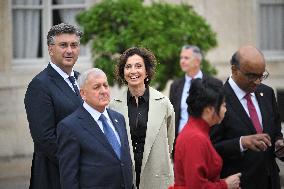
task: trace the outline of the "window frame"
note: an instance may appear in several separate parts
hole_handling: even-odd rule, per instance
[[[43,0],[41,5],[13,5],[11,0],[10,3],[12,20],[13,18],[13,10],[18,9],[22,10],[26,9],[28,10],[32,9],[36,10],[40,10],[42,15],[42,34],[41,32],[42,40],[42,57],[32,58],[14,58],[12,54],[12,65],[19,66],[31,66],[35,65],[35,64],[40,66],[42,65],[46,65],[46,64],[50,59],[48,52],[48,50],[46,36],[49,30],[52,26],[52,18],[53,10],[68,9],[86,9],[88,8],[87,4],[87,0],[85,0],[85,2],[81,4],[64,4],[52,5],[52,0]],[[90,60],[91,55],[90,54],[90,49],[89,45],[85,45],[86,49],[86,54],[84,55],[79,55],[78,62],[88,63]],[[11,27],[13,32],[13,24]],[[13,47],[13,41],[11,41]]]
[[[267,50],[261,49],[260,45],[261,41],[261,32],[260,34],[261,26],[261,19],[260,21],[261,16],[260,11],[260,7],[263,5],[275,5],[279,4],[280,5],[284,5],[284,1],[282,0],[272,0],[274,1],[268,0],[259,0],[255,2],[257,3],[256,13],[257,31],[257,38],[256,43],[257,45],[263,53],[266,59],[266,60],[270,61],[274,61],[278,62],[279,61],[283,61],[284,59],[284,49],[280,50]]]

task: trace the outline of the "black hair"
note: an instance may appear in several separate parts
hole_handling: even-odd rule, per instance
[[[189,91],[189,95],[186,101],[188,106],[187,110],[190,116],[200,118],[204,109],[208,106],[213,106],[218,114],[219,114],[220,108],[225,99],[225,94],[224,94],[222,81],[218,79],[211,77],[207,77],[204,79],[196,79],[192,80],[191,86]]]
[[[63,23],[56,25],[52,26],[48,33],[47,38],[47,45],[51,45],[54,44],[55,36],[62,34],[74,34],[80,38],[82,37],[83,33],[75,26],[70,24],[64,23]]]
[[[232,56],[232,57],[230,61],[231,65],[235,65],[238,69],[240,66],[240,58],[238,52],[235,52]]]

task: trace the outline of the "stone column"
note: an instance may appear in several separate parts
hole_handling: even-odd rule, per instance
[[[1,44],[0,53],[0,73],[4,72],[9,71],[11,67],[12,57],[12,28],[11,9],[9,0],[1,0],[0,3],[0,40]]]

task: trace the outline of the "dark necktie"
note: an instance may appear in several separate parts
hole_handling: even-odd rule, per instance
[[[262,128],[258,117],[257,112],[253,103],[251,97],[250,93],[247,93],[244,98],[247,100],[247,105],[250,117],[255,128],[257,133],[262,133]]]
[[[68,78],[72,85],[73,89],[74,89],[77,96],[80,96],[80,93],[75,81],[75,77],[73,76],[69,76]]]
[[[111,145],[115,152],[119,158],[120,159],[121,152],[120,145],[117,139],[113,130],[109,125],[107,122],[107,119],[106,118],[102,113],[99,119],[102,122],[104,133],[108,141]]]

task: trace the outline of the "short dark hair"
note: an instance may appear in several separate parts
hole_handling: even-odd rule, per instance
[[[230,61],[231,65],[235,65],[238,69],[240,66],[240,58],[238,52],[235,52],[232,56],[232,57]]]
[[[60,24],[52,26],[47,35],[47,44],[48,46],[54,44],[55,35],[56,36],[62,34],[74,34],[80,38],[82,37],[83,33],[75,26],[69,24],[63,23]]]
[[[194,79],[191,84],[190,90],[189,91],[189,95],[186,101],[188,105],[188,109],[187,110],[190,116],[200,118],[204,109],[208,106],[213,106],[218,114],[219,114],[220,108],[225,99],[225,94],[224,94],[222,81],[218,79],[211,77],[207,77],[204,79]]]
[[[132,47],[128,49],[121,54],[117,65],[116,66],[116,76],[117,80],[121,83],[127,84],[127,83],[124,78],[124,68],[127,61],[130,56],[136,55],[140,56],[144,61],[145,66],[147,74],[148,77],[144,80],[145,85],[149,85],[150,81],[152,80],[154,76],[157,63],[156,57],[154,55],[151,51],[145,48],[141,47]]]

